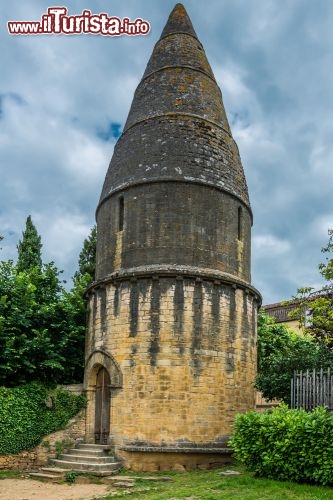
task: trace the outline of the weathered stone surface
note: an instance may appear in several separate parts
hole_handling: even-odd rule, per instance
[[[235,411],[245,411],[253,406],[256,357],[254,336],[248,334],[257,305],[255,298],[239,288],[235,290],[231,285],[217,285],[209,281],[197,282],[192,279],[183,279],[182,284],[182,295],[174,296],[179,280],[171,278],[160,278],[158,290],[159,299],[155,296],[153,280],[139,279],[134,283],[138,290],[137,306],[139,313],[135,331],[133,330],[131,300],[132,281],[124,281],[118,286],[111,284],[107,285],[108,330],[112,334],[104,337],[100,317],[100,302],[97,306],[96,322],[91,328],[88,338],[88,352],[99,344],[99,361],[103,363],[103,352],[113,356],[119,364],[123,378],[122,389],[115,389],[111,411],[112,433],[119,449],[124,445],[145,448],[159,445],[161,450],[172,446],[180,451],[195,451],[194,445],[208,448],[225,447],[226,436],[230,433]],[[184,319],[178,325],[173,319],[179,315],[180,310]],[[93,388],[94,379],[89,379],[86,386]],[[119,301],[117,313],[114,308],[116,295]],[[244,301],[248,315],[244,318]],[[94,343],[92,343],[92,328],[94,332]],[[158,324],[154,322],[156,317],[160,318]]]
[[[233,139],[225,129],[199,117],[171,112],[139,123],[122,135],[114,149],[114,154],[104,183],[100,205],[115,192],[133,185],[150,183],[155,181],[196,183],[213,186],[220,190],[231,194],[249,207],[248,193],[247,186],[237,147]]]
[[[173,465],[172,470],[179,472],[186,472],[186,468],[181,464],[176,463],[176,464]]]
[[[242,474],[238,471],[232,470],[227,470],[225,471],[219,472],[220,475],[230,476],[231,475],[240,475]]]
[[[249,207],[249,202],[246,182],[236,143],[232,137],[222,100],[221,92],[217,85],[201,44],[197,38],[186,12],[182,6],[178,6],[173,11],[161,38],[156,44],[143,78],[136,91],[124,131],[116,146],[103,187],[100,204],[118,190],[132,185],[160,180],[195,182],[211,185],[230,193]]]
[[[234,198],[226,194],[222,196],[220,192],[212,187],[171,182],[167,183],[157,182],[152,185],[135,186],[123,193],[126,208],[124,230],[121,235],[121,263],[120,267],[117,254],[118,248],[117,218],[118,198],[114,196],[101,206],[98,215],[98,227],[101,234],[108,234],[108,238],[97,239],[97,279],[101,279],[117,270],[143,266],[175,264],[179,266],[191,266],[208,270],[224,272],[249,282],[250,278],[250,242],[251,216],[246,207]],[[242,211],[242,239],[238,240],[238,211],[240,207]]]
[[[135,483],[135,481],[133,480],[117,480],[119,481],[115,481],[113,484],[114,487],[129,488],[134,487]]]
[[[236,413],[253,408],[255,399],[254,381],[256,372],[256,315],[261,296],[250,284],[250,253],[252,216],[245,177],[236,144],[231,135],[220,92],[201,45],[183,7],[177,4],[156,46],[136,92],[124,131],[116,146],[106,177],[97,211],[97,262],[96,281],[89,291],[89,325],[86,346],[85,386],[88,398],[86,440],[93,443],[95,437],[96,379],[99,368],[104,367],[110,376],[110,430],[117,455],[123,459],[125,465],[135,471],[180,470],[203,469],[231,462],[231,454],[226,445]]]
[[[184,7],[181,3],[177,3],[170,15],[161,35],[161,38],[173,33],[186,33],[196,37],[196,34],[193,27],[190,19]]]
[[[107,477],[103,479],[103,482],[107,484],[113,484],[117,481],[138,481],[142,480],[150,482],[167,482],[172,481],[172,478],[168,476],[120,476],[117,475],[113,476]]]
[[[190,68],[169,67],[162,71],[158,71],[146,77],[144,81],[139,85],[136,91],[129,116],[125,127],[125,131],[140,121],[158,117],[167,113],[167,117],[171,114],[187,114],[214,123],[218,127],[223,128],[226,132],[231,134],[221,98],[220,91],[215,82],[212,78]]]

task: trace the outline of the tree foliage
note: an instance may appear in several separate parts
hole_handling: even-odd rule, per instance
[[[75,273],[74,277],[74,281],[79,280],[84,276],[87,275],[90,277],[89,281],[93,282],[95,278],[96,258],[96,244],[97,230],[95,224],[92,228],[90,233],[88,237],[84,240],[83,247],[79,255],[79,270]]]
[[[322,277],[325,281],[325,286],[319,292],[315,292],[312,287],[299,288],[296,296],[291,300],[298,301],[298,307],[289,315],[299,318],[300,325],[304,331],[323,344],[329,349],[333,349],[333,259],[332,255],[333,251],[333,229],[328,230],[329,240],[326,246],[321,250],[326,255],[325,262],[319,264],[319,271]]]
[[[256,385],[263,393],[267,399],[280,398],[289,403],[290,399],[290,380],[294,370],[303,370],[317,368],[333,367],[333,260],[332,256],[333,248],[333,230],[329,230],[329,242],[321,251],[326,255],[325,262],[319,264],[319,270],[326,283],[322,290],[315,293],[311,287],[298,289],[297,295],[291,299],[293,306],[297,304],[289,315],[292,318],[298,318],[303,335],[296,334],[282,325],[276,324],[273,319],[263,315],[259,315],[258,332],[258,373]]]
[[[0,385],[14,386],[36,380],[46,383],[70,383],[82,381],[85,327],[83,310],[85,306],[77,291],[68,293],[63,287],[59,277],[59,272],[53,263],[43,264],[41,268],[37,266],[25,271],[19,271],[12,261],[0,263]]]
[[[290,404],[290,381],[293,375],[294,370],[303,370],[330,366],[333,367],[333,354],[320,343],[308,335],[299,335],[283,325],[276,323],[274,319],[260,312],[258,320],[258,373],[256,381],[256,387],[261,391],[266,399],[281,399]]]
[[[68,292],[64,287],[64,282],[60,279],[61,273],[53,262],[41,263],[41,240],[29,216],[26,228],[18,248],[19,253],[17,265],[12,260],[0,262],[0,384],[10,387],[34,381],[40,381],[47,384],[81,382],[83,378],[84,344],[86,325],[86,304],[84,300],[84,293],[90,281],[89,275],[85,274],[76,279],[74,287]]]
[[[27,217],[25,231],[24,229],[22,236],[22,240],[17,244],[18,255],[17,268],[19,271],[23,271],[31,269],[35,267],[41,267],[42,263],[41,252],[42,245],[41,242],[41,238],[37,231],[36,227],[33,223],[30,215]]]

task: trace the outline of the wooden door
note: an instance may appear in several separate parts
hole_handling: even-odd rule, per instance
[[[108,373],[105,368],[101,367],[97,373],[96,386],[95,413],[95,444],[107,444],[110,431],[110,378]]]

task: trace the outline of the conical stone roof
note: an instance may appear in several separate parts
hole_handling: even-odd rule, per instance
[[[221,92],[217,84],[203,49],[185,9],[181,4],[177,4],[171,13],[160,38],[156,44],[142,79],[137,88],[123,132],[116,145],[105,180],[100,200],[100,204],[115,192],[133,185],[163,181],[174,181],[209,185],[235,196],[250,208],[247,186],[236,143],[232,137],[223,104]]]
[[[162,38],[165,36],[176,33],[183,33],[191,35],[197,39],[197,36],[190,19],[184,7],[181,3],[177,3],[171,13],[165,26],[162,32],[161,37]]]

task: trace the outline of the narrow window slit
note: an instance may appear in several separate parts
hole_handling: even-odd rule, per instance
[[[239,206],[238,209],[238,240],[242,240],[242,207]]]
[[[119,217],[118,226],[118,230],[121,231],[123,230],[124,220],[124,198],[122,195],[119,199]]]

